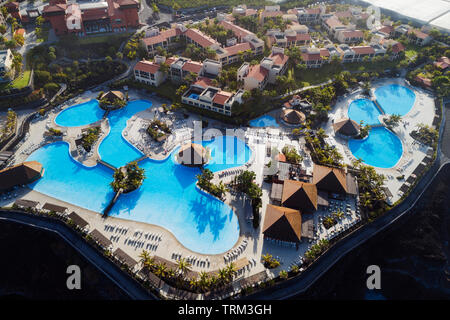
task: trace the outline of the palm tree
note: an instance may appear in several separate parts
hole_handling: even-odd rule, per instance
[[[210,284],[209,280],[209,276],[208,275],[205,271],[201,271],[199,275],[198,285],[202,291],[208,288],[209,284]]]
[[[219,280],[220,284],[224,285],[229,282],[229,277],[228,272],[226,268],[222,268],[224,269],[219,269],[218,272],[217,276]]]
[[[279,275],[281,279],[287,279],[288,277],[288,272],[285,270],[281,270],[283,271],[280,271]]]
[[[167,272],[167,268],[165,264],[164,263],[160,263],[156,266],[155,275],[161,278],[165,276]]]
[[[140,260],[143,265],[143,267],[149,270],[154,266],[154,259],[151,255],[150,257],[150,252],[146,250],[143,250],[141,254],[139,256]]]
[[[177,264],[177,268],[181,277],[184,277],[191,269],[190,270],[191,264],[184,258],[182,258],[178,260]]]
[[[235,267],[235,264],[232,262],[230,262],[226,267],[226,269],[228,276],[229,281],[231,281],[236,273],[237,273],[237,271]]]

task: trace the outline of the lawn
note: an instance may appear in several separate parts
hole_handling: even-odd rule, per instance
[[[29,70],[27,70],[24,72],[11,83],[11,86],[14,88],[20,89],[28,85],[30,79],[31,71]]]
[[[420,50],[421,48],[419,46],[411,44],[407,44],[406,48],[405,49],[405,56],[410,60],[414,58]]]

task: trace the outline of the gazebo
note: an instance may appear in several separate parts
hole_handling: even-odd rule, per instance
[[[347,118],[348,119],[341,119],[340,121],[336,122],[333,124],[333,128],[336,134],[346,137],[350,137],[358,135],[360,131],[360,126],[359,124],[352,120]]]
[[[202,166],[207,163],[208,159],[208,153],[206,149],[202,146],[198,144],[193,143],[189,143],[180,147],[178,154],[178,162],[184,165],[193,167],[198,166]]]
[[[305,122],[306,118],[305,114],[297,110],[291,109],[285,109],[281,112],[281,116],[282,120],[288,124],[293,125],[297,125],[301,124]]]
[[[109,91],[103,94],[101,97],[102,100],[106,100],[111,103],[114,103],[115,99],[124,100],[124,96],[122,92],[121,91],[111,90],[113,91]]]

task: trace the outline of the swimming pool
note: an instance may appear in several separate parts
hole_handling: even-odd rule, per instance
[[[382,108],[386,114],[398,114],[402,116],[408,113],[411,109],[414,104],[415,99],[416,95],[412,90],[404,86],[396,84],[390,84],[392,85],[381,86],[375,90],[375,95],[378,103]]]
[[[348,117],[358,123],[363,120],[364,125],[373,125],[380,124],[378,117],[381,113],[372,101],[367,99],[356,99],[350,103],[348,110]]]
[[[250,121],[250,126],[255,127],[279,127],[279,125],[276,121],[276,119],[271,116],[267,115],[263,115],[263,116],[257,118]]]
[[[145,170],[146,179],[138,190],[120,196],[110,212],[110,216],[158,225],[167,229],[187,248],[203,254],[217,254],[227,251],[235,244],[239,236],[239,226],[237,217],[228,205],[198,189],[195,184],[197,180],[196,176],[201,170],[180,165],[175,161],[174,156],[179,148],[177,147],[165,161],[146,159],[140,162],[139,166]],[[100,164],[93,167],[87,167],[72,159],[69,153],[68,143],[57,142],[38,149],[28,157],[29,161],[33,160],[41,162],[46,171],[44,177],[29,186],[34,190],[93,211],[102,212],[114,195],[109,184],[112,180],[112,170]],[[211,159],[206,167],[213,171],[240,166],[251,159],[251,150],[242,140],[232,136],[222,136],[209,141],[200,142],[211,150]],[[122,162],[135,157],[135,149],[124,140],[122,136],[114,132],[123,130],[126,119],[143,108],[152,106],[150,101],[131,101],[124,109],[111,113],[110,125],[117,124],[108,137],[111,141],[108,147],[107,161],[111,163]],[[112,159],[115,152],[119,160]]]
[[[197,94],[191,93],[188,98],[198,100],[199,99],[199,95]]]
[[[105,112],[105,111],[100,108],[98,101],[94,99],[87,102],[70,107],[64,110],[56,117],[55,122],[58,125],[68,127],[74,127],[87,125],[101,120]]]
[[[353,155],[357,158],[362,159],[364,163],[375,167],[384,168],[391,168],[398,162],[402,155],[403,149],[400,139],[393,133],[384,127],[375,127],[370,130],[368,137],[358,140],[355,139],[349,140],[348,145]]]

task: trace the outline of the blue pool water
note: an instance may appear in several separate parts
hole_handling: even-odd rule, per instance
[[[158,225],[167,229],[186,247],[194,251],[206,254],[218,254],[230,249],[237,241],[239,234],[239,226],[237,218],[230,207],[217,199],[199,190],[195,185],[200,169],[181,166],[173,159],[178,147],[165,161],[146,159],[138,163],[145,171],[146,178],[143,184],[138,190],[120,196],[110,213],[111,216]],[[69,153],[68,146],[65,142],[57,142],[38,149],[29,156],[28,160],[36,160],[43,164],[45,171],[44,177],[29,186],[35,190],[54,197],[97,212],[102,212],[114,195],[109,185],[112,180],[112,170],[100,164],[89,168],[72,159]],[[206,167],[213,171],[239,166],[247,162],[251,156],[251,149],[237,137],[223,136],[210,141],[203,141],[202,144],[210,149],[212,158]],[[150,107],[151,103],[147,101],[135,101],[129,103],[124,109],[111,113],[110,124],[115,127],[108,136],[112,141],[100,148],[111,148],[105,153],[108,163],[123,162],[136,156],[134,149],[118,133],[128,118],[143,108]],[[115,151],[117,159],[113,159]],[[115,142],[111,137],[115,137]]]
[[[382,86],[375,90],[375,95],[378,103],[383,109],[386,114],[398,114],[402,116],[408,113],[411,109],[414,104],[415,98],[415,93],[408,88],[400,85],[394,84]]]
[[[69,127],[84,126],[95,122],[101,119],[104,115],[105,111],[100,108],[98,101],[94,99],[84,103],[70,107],[64,110],[56,117],[55,122],[57,125]]]
[[[365,125],[369,124],[370,125],[380,124],[378,117],[381,113],[372,101],[367,99],[358,99],[351,102],[349,106],[348,113],[349,118],[357,122],[358,124],[362,120]]]
[[[188,98],[198,100],[199,96],[198,94],[191,93]]]
[[[276,121],[276,119],[271,116],[267,115],[263,115],[263,116],[257,118],[250,121],[250,126],[255,127],[279,127],[279,125]]]
[[[403,150],[400,139],[390,131],[384,127],[375,127],[371,129],[367,138],[360,140],[354,140],[356,139],[349,140],[348,144],[351,151],[354,156],[363,160],[363,162],[374,167],[387,168],[393,167],[398,161],[401,158]]]

